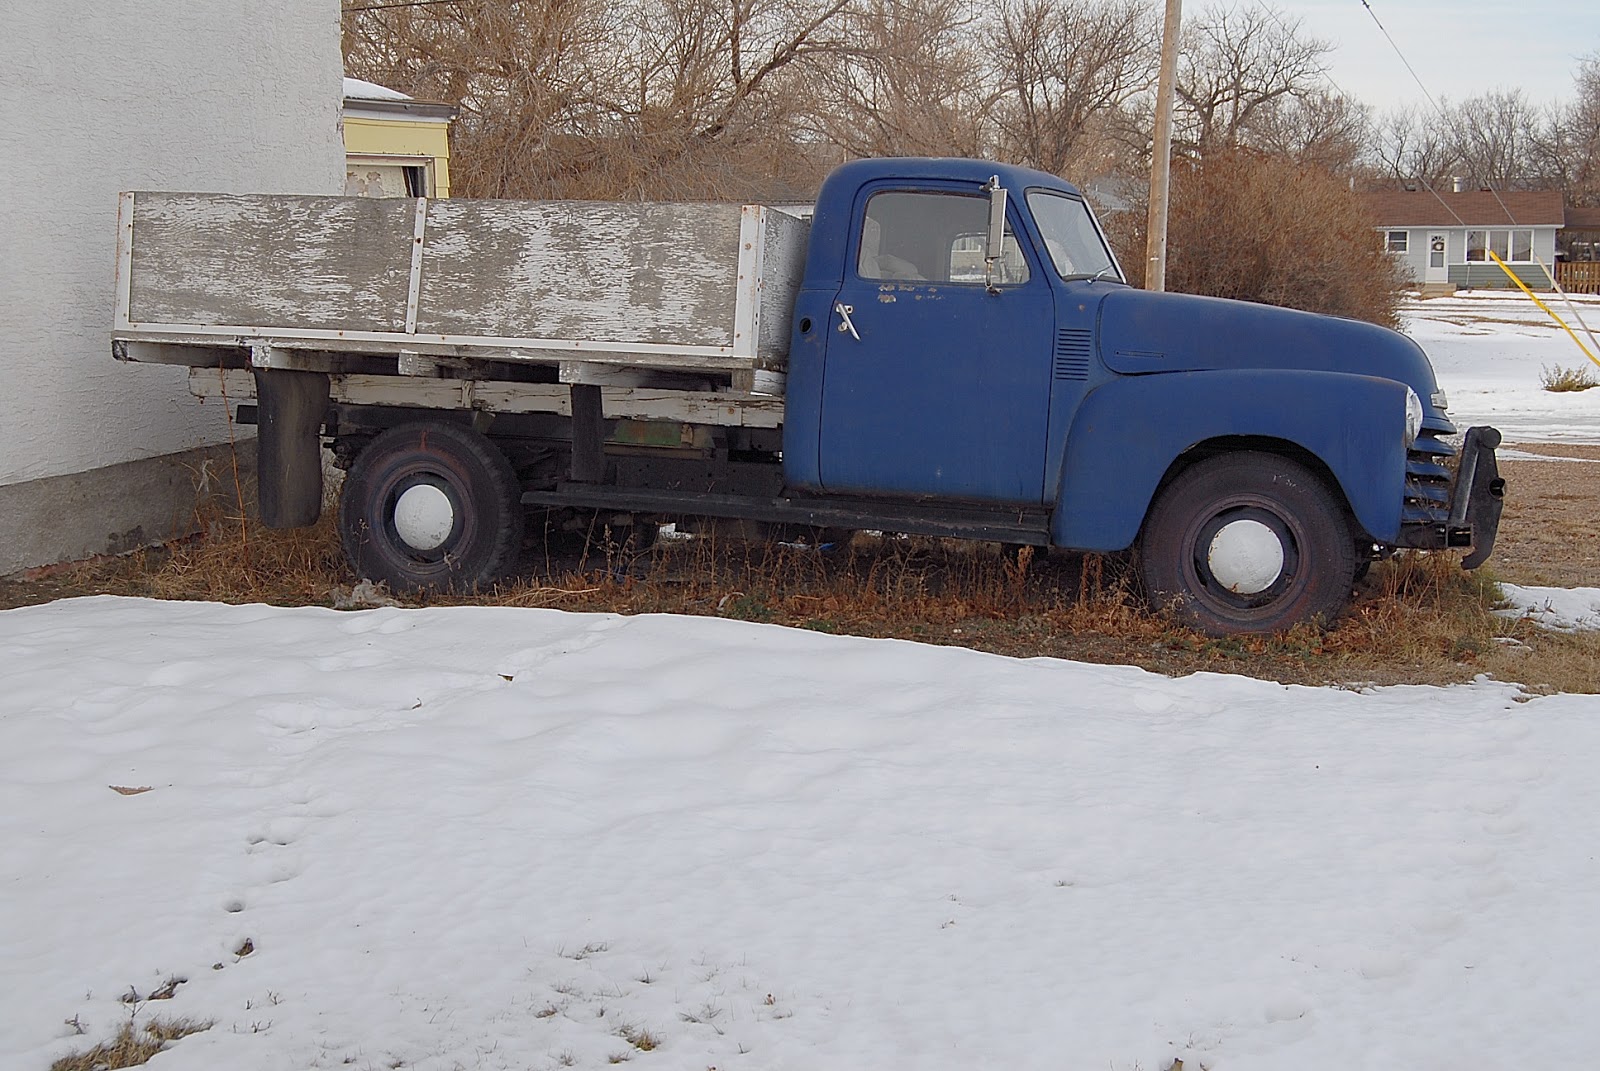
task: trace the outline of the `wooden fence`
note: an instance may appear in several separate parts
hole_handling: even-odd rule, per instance
[[[1556,267],[1556,278],[1561,287],[1568,292],[1592,294],[1600,294],[1600,262],[1557,262]]]

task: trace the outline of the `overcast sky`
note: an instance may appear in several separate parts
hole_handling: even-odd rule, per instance
[[[1371,7],[1433,97],[1460,100],[1493,89],[1520,87],[1537,104],[1570,99],[1578,58],[1600,51],[1600,0],[1545,0],[1537,4],[1489,0],[1369,0]],[[1303,19],[1304,30],[1337,46],[1331,58],[1330,78],[1345,92],[1381,110],[1410,105],[1426,106],[1426,99],[1360,0],[1275,0],[1279,10]],[[1201,0],[1185,0],[1185,18],[1205,7]],[[1262,0],[1232,0],[1243,8]]]

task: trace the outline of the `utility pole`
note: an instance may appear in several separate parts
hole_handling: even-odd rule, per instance
[[[1145,289],[1155,291],[1165,290],[1165,278],[1172,125],[1172,108],[1181,17],[1181,0],[1166,0],[1156,105],[1147,236],[1147,261],[1145,275]]]

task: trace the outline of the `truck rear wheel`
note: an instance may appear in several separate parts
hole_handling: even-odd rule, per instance
[[[360,452],[344,480],[340,502],[340,538],[348,560],[362,577],[386,582],[396,590],[472,590],[501,578],[515,562],[523,538],[524,516],[519,485],[509,461],[486,437],[464,426],[440,422],[417,422],[385,430]]]
[[[1183,622],[1213,636],[1281,631],[1303,621],[1334,621],[1349,600],[1356,565],[1353,538],[1343,505],[1315,474],[1292,460],[1256,451],[1210,457],[1185,471],[1159,495],[1148,516],[1139,542],[1140,574],[1153,607],[1173,609]]]

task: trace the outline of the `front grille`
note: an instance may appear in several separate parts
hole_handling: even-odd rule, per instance
[[[1402,518],[1404,524],[1442,524],[1448,519],[1451,487],[1453,477],[1449,463],[1457,451],[1442,437],[1446,432],[1425,427],[1408,452]]]

